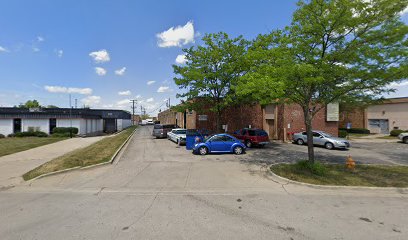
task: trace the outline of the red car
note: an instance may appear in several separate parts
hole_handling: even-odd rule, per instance
[[[234,136],[240,140],[249,148],[253,146],[257,146],[262,147],[269,143],[269,139],[268,135],[264,130],[260,129],[255,129],[243,128],[245,129],[238,130],[234,132],[233,136]]]

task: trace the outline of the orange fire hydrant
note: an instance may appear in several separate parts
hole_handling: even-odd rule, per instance
[[[356,163],[355,162],[351,157],[350,155],[349,155],[346,161],[346,168],[350,170],[354,170],[355,168]]]

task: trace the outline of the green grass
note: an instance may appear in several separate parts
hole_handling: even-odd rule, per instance
[[[348,136],[351,138],[356,138],[370,136],[371,134],[356,133],[348,133]]]
[[[394,136],[384,136],[380,137],[377,137],[377,139],[398,139],[398,137]]]
[[[352,171],[345,169],[345,165],[333,164],[320,164],[319,170],[318,174],[314,173],[307,167],[302,166],[302,164],[297,163],[295,164],[280,164],[271,166],[271,171],[280,176],[296,181],[320,185],[358,186],[383,187],[408,187],[408,166],[397,166],[375,165],[356,165],[356,169]],[[320,170],[322,166],[324,169]]]
[[[113,136],[107,137],[87,147],[76,150],[54,159],[28,172],[23,175],[24,180],[28,180],[36,177],[40,175],[48,173],[66,169],[76,167],[83,167],[96,164],[110,161],[111,158],[118,149],[131,134],[134,131],[135,127],[131,127],[118,134]]]
[[[27,137],[19,138],[15,137],[12,137],[8,138],[1,138],[0,141],[0,157],[22,151],[41,146],[57,142],[63,140],[67,139],[65,138],[41,137]]]

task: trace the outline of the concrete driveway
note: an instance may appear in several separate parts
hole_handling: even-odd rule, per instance
[[[404,190],[322,189],[290,184],[272,179],[265,172],[259,164],[253,164],[244,160],[256,151],[241,156],[225,155],[195,156],[165,139],[155,139],[151,137],[151,127],[139,127],[119,161],[112,165],[47,177],[31,183],[26,183],[11,189],[0,191],[0,239],[288,239],[407,239],[408,232],[408,192]]]

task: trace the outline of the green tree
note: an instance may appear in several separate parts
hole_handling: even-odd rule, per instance
[[[407,36],[408,28],[400,19],[400,13],[408,6],[406,0],[315,0],[305,1],[298,1],[298,8],[294,13],[291,25],[282,30],[277,30],[267,35],[262,35],[257,38],[249,50],[247,57],[252,65],[249,73],[241,79],[238,90],[241,95],[251,95],[256,99],[266,103],[276,101],[293,103],[297,104],[302,108],[307,132],[308,156],[310,162],[314,163],[314,155],[312,131],[312,121],[315,115],[329,103],[338,102],[344,99],[374,99],[386,92],[392,91],[389,84],[395,81],[400,81],[407,78],[407,63],[408,47]]]
[[[29,100],[25,102],[27,103],[21,104],[17,107],[22,108],[39,108],[41,107],[40,103],[36,100],[35,99],[33,100]]]
[[[188,100],[183,103],[183,108],[193,109],[197,109],[201,107],[203,103],[210,105],[210,111],[215,112],[217,131],[222,131],[221,118],[223,111],[227,105],[235,101],[235,92],[234,87],[237,83],[240,76],[242,76],[245,72],[246,65],[243,60],[249,42],[245,40],[240,36],[236,38],[231,38],[225,33],[220,32],[215,34],[207,34],[202,39],[203,45],[183,50],[187,61],[184,65],[173,65],[174,73],[178,75],[173,79],[180,89],[184,89],[187,91],[177,96]]]

